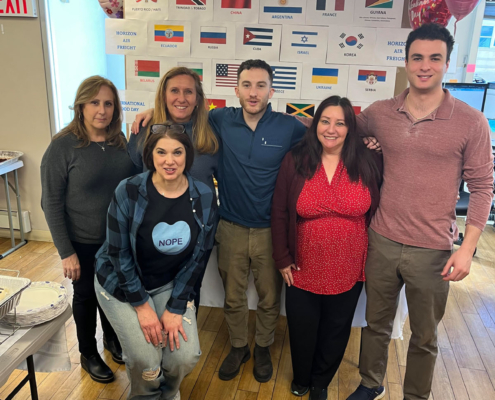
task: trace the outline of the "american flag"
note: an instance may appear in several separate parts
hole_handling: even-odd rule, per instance
[[[273,83],[272,87],[275,89],[284,89],[295,90],[296,86],[297,67],[283,66],[271,66],[273,73]]]
[[[240,65],[241,64],[216,64],[216,87],[237,87],[237,71]]]

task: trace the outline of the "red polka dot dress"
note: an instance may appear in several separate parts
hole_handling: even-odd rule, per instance
[[[336,295],[347,291],[354,286],[356,282],[365,280],[364,271],[368,242],[366,222],[366,212],[370,209],[371,201],[369,190],[360,183],[351,182],[342,161],[340,161],[330,184],[323,166],[318,169],[312,179],[306,181],[297,203],[298,222],[297,227],[297,247],[296,264],[301,271],[293,271],[294,285],[298,288],[318,294]]]

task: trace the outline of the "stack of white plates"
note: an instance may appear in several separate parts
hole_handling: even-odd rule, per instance
[[[16,312],[12,311],[6,315],[2,322],[6,322],[12,324],[16,324],[25,327],[34,326],[52,320],[64,312],[68,305],[67,292],[66,288],[60,284],[55,282],[43,281],[45,282],[32,282],[30,286],[24,290],[20,301],[16,308]]]

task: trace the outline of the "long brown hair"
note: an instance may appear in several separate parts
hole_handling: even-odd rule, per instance
[[[156,91],[155,104],[155,109],[153,117],[148,127],[145,139],[150,135],[150,128],[152,124],[164,123],[164,122],[172,119],[166,106],[166,90],[168,81],[176,76],[185,75],[192,77],[195,83],[196,95],[197,103],[192,115],[193,127],[193,140],[195,149],[200,153],[208,153],[213,154],[217,152],[219,148],[218,141],[209,124],[208,119],[208,112],[205,107],[205,103],[206,99],[204,94],[199,76],[197,73],[186,67],[173,67],[162,78]]]
[[[369,188],[375,183],[381,181],[381,175],[372,154],[371,150],[367,149],[357,131],[356,117],[351,103],[347,98],[338,96],[331,96],[323,101],[318,108],[316,112],[311,125],[306,132],[302,140],[293,148],[292,153],[294,160],[297,173],[307,179],[311,179],[321,164],[323,148],[317,136],[317,127],[323,112],[328,106],[341,106],[344,112],[345,123],[348,129],[347,135],[345,139],[341,154],[341,158],[349,176],[351,182],[358,182],[361,178],[363,185]]]
[[[52,140],[55,140],[71,133],[73,133],[81,143],[76,147],[84,147],[89,146],[91,142],[88,135],[84,122],[83,110],[84,106],[97,96],[102,86],[106,86],[112,91],[114,98],[114,110],[112,119],[106,130],[107,130],[106,142],[110,145],[116,146],[121,148],[125,148],[125,141],[122,132],[122,110],[118,92],[114,84],[109,80],[100,76],[96,75],[88,78],[83,81],[78,88],[73,107],[74,117],[67,127],[63,128],[58,134],[54,136]]]

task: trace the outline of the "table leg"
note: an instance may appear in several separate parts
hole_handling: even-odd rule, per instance
[[[31,394],[31,399],[34,400],[38,400],[38,396],[36,380],[33,357],[32,355],[28,357],[27,358],[27,363],[29,380],[30,384]]]
[[[7,212],[9,223],[11,242],[12,247],[15,247],[15,241],[13,225],[11,210],[10,196],[8,180],[8,174],[1,175],[4,180],[5,186],[5,192],[7,207]]]
[[[15,186],[15,190],[17,202],[18,217],[20,233],[20,239],[22,243],[24,240],[24,230],[22,218],[22,212],[20,198],[20,193],[18,181],[18,171],[14,169]]]

